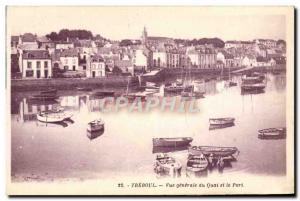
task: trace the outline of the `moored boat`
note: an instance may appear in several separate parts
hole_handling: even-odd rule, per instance
[[[245,84],[252,84],[262,82],[264,78],[259,77],[261,76],[250,75],[248,76],[246,75],[242,77],[242,82]]]
[[[172,171],[172,170],[180,174],[180,173],[182,166],[180,162],[173,157],[172,157],[167,154],[158,154],[156,157],[154,164],[154,170],[158,173],[162,173],[162,172],[170,175],[174,174]]]
[[[170,147],[173,147],[186,146],[190,144],[193,140],[193,138],[189,137],[178,137],[176,138],[154,138],[152,139],[153,143],[153,146]]]
[[[210,125],[221,125],[234,124],[235,118],[229,117],[225,117],[227,118],[210,118],[209,121]]]
[[[206,156],[212,154],[215,156],[222,156],[220,157],[229,156],[234,154],[239,150],[235,147],[227,147],[209,146],[192,146],[188,148],[189,154],[195,155],[199,155],[204,154]]]
[[[206,170],[208,166],[208,161],[206,157],[202,154],[200,155],[189,155],[187,163],[187,167],[186,168],[188,171],[197,172]]]
[[[30,97],[30,100],[35,101],[53,101],[57,99],[59,97],[55,95],[42,94],[44,95],[40,94],[36,94],[38,95],[34,95]]]
[[[116,94],[115,93],[114,91],[97,91],[92,94],[94,96],[108,97],[112,97]]]
[[[228,86],[229,84],[229,87],[237,86],[237,83],[232,81],[229,81]]]
[[[50,112],[44,111],[46,112],[41,112],[37,114],[37,117],[38,121],[49,123],[56,123],[61,122],[72,117],[72,114],[68,114],[63,112]]]
[[[55,89],[48,89],[50,90],[41,91],[40,94],[43,95],[56,95],[57,94],[57,90]]]
[[[87,130],[87,131],[92,132],[94,132],[104,130],[104,123],[102,119],[98,119],[94,120],[88,123]]]
[[[278,128],[272,128],[262,129],[258,131],[258,138],[263,139],[282,139],[286,138],[286,129],[285,127],[282,127]]]
[[[261,90],[265,89],[266,85],[264,83],[248,84],[243,83],[241,86],[241,89],[247,91],[257,90]]]
[[[77,91],[92,91],[92,88],[86,87],[76,87]]]

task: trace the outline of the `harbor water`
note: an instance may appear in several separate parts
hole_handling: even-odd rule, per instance
[[[259,175],[286,175],[286,140],[262,140],[258,138],[258,129],[286,126],[286,77],[284,73],[278,75],[266,74],[267,87],[263,93],[251,94],[241,94],[241,76],[232,77],[238,84],[238,86],[226,87],[223,80],[214,79],[202,83],[206,98],[197,99],[197,105],[201,111],[194,113],[184,113],[154,110],[149,112],[135,112],[129,113],[124,110],[117,112],[102,113],[99,109],[99,100],[90,98],[92,92],[68,91],[58,91],[59,99],[54,102],[30,102],[28,98],[37,92],[13,93],[11,99],[11,173],[13,182],[33,180],[51,181],[76,178],[80,180],[110,178],[118,178],[132,175],[144,178],[154,176],[153,163],[156,155],[153,151],[152,138],[157,137],[190,137],[194,139],[191,145],[238,147],[237,161],[231,163],[230,167],[224,167],[222,175],[243,173]],[[63,107],[65,111],[74,113],[72,119],[59,124],[48,124],[37,121],[36,114],[40,111],[50,109],[58,106]],[[101,135],[92,140],[87,137],[87,123],[100,117],[105,123],[105,130]],[[215,117],[235,117],[235,125],[228,128],[209,130],[209,118]],[[187,149],[168,153],[183,164],[182,174],[184,176],[188,153]],[[120,92],[125,92],[126,88],[111,89]],[[212,172],[211,174],[221,174]]]

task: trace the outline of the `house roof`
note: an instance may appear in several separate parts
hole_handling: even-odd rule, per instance
[[[91,56],[91,61],[94,62],[104,62],[103,56],[102,58],[100,55],[93,55],[95,56]]]
[[[78,55],[78,53],[76,49],[66,49],[64,50],[59,53],[60,55],[60,57],[77,57]]]
[[[34,35],[30,33],[26,33],[21,36],[22,40],[22,42],[36,42],[36,35]]]
[[[129,60],[115,60],[114,63],[114,65],[120,68],[128,67],[132,67],[133,65],[131,61]]]
[[[23,52],[23,59],[50,59],[50,55],[48,51],[44,50],[27,50]]]
[[[149,36],[148,35],[147,40],[157,40],[161,41],[172,40],[171,38],[165,37],[150,36]]]
[[[260,56],[256,58],[256,61],[259,62],[268,62],[270,59],[263,57]]]

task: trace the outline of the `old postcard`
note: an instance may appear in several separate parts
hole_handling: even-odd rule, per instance
[[[294,194],[294,7],[157,7],[53,6],[8,6],[6,11],[7,95],[7,195],[167,195]]]

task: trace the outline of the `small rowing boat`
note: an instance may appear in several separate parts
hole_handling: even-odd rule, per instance
[[[88,123],[87,130],[87,131],[92,132],[94,132],[104,130],[104,123],[102,119],[98,119],[94,120]]]
[[[280,128],[271,128],[263,129],[258,131],[258,138],[263,139],[285,139],[286,137],[286,128],[284,127]]]
[[[175,138],[153,138],[153,146],[166,147],[173,147],[186,146],[190,144],[193,140],[193,138],[189,137],[179,137]]]
[[[77,91],[92,91],[92,88],[84,87],[76,87]]]
[[[163,172],[167,174],[175,174],[171,172],[172,170],[176,172],[180,172],[182,167],[181,163],[179,161],[172,157],[167,154],[158,154],[156,157],[154,164],[154,170],[157,172]]]
[[[62,122],[67,119],[69,119],[74,115],[62,112],[55,112],[43,111],[45,112],[41,112],[37,114],[37,117],[38,121],[49,123],[55,123]]]
[[[210,118],[209,121],[210,125],[214,126],[219,125],[219,126],[224,125],[230,125],[234,124],[235,118],[229,117],[225,117],[227,118]]]
[[[212,154],[215,156],[219,156],[223,157],[225,156],[229,156],[236,153],[239,150],[235,147],[227,147],[209,146],[191,146],[193,147],[189,147],[188,152],[189,150],[189,154],[195,155],[199,155],[204,154],[206,156]]]
[[[208,166],[208,161],[206,157],[202,154],[200,155],[189,155],[187,163],[187,167],[186,168],[188,171],[197,172],[206,170]]]

